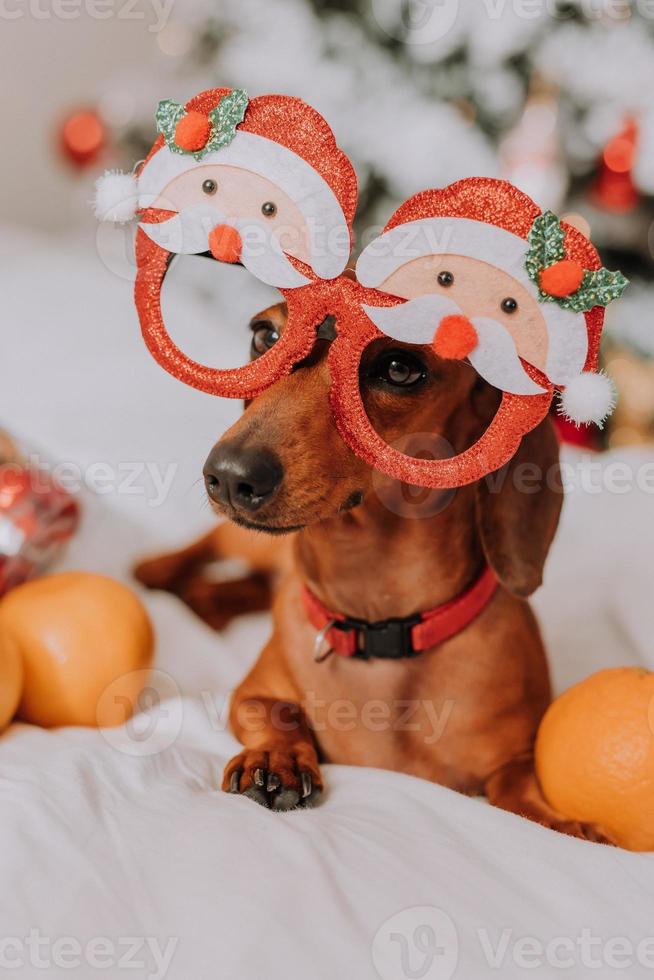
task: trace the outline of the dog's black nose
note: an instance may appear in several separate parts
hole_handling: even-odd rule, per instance
[[[211,499],[219,503],[228,504],[235,508],[252,512],[258,509],[269,500],[281,484],[283,477],[283,467],[277,456],[270,450],[263,448],[246,448],[227,443],[219,443],[211,452],[204,466],[204,476],[207,492]]]

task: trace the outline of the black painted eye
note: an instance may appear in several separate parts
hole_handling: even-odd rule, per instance
[[[442,271],[437,275],[437,280],[440,285],[444,287],[448,287],[452,285],[454,281],[454,275],[449,271]]]
[[[262,205],[261,210],[262,214],[267,217],[273,217],[277,212],[277,207],[275,203],[271,201],[267,201]]]
[[[254,321],[251,325],[253,333],[251,345],[251,354],[253,358],[259,357],[267,352],[279,339],[279,334],[276,328],[272,322],[267,320]]]
[[[375,362],[372,372],[373,377],[395,387],[409,387],[424,379],[427,374],[427,369],[419,358],[405,351],[387,351]]]
[[[507,297],[502,300],[500,305],[503,312],[510,314],[515,312],[518,308],[518,304],[516,300],[512,297]]]
[[[205,179],[202,184],[202,189],[204,193],[208,195],[212,195],[216,193],[217,189],[217,184],[215,180],[211,179]]]

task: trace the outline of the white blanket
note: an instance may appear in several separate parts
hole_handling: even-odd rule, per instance
[[[422,780],[378,770],[327,766],[325,802],[314,811],[277,814],[219,791],[222,766],[238,746],[225,727],[224,699],[255,657],[268,628],[265,615],[240,621],[219,637],[169,595],[145,595],[159,635],[151,705],[144,716],[109,734],[75,728],[49,732],[17,724],[0,741],[0,975],[27,977],[166,977],[170,980],[336,980],[481,978],[650,976],[654,967],[654,858],[574,840]],[[0,243],[3,338],[0,420],[49,458],[69,462],[68,479],[78,476],[96,488],[84,493],[87,518],[63,565],[113,574],[126,580],[135,557],[184,542],[211,523],[198,479],[205,454],[239,407],[186,389],[159,371],[143,348],[131,306],[130,283],[106,270],[91,247],[86,254],[13,232]],[[654,666],[652,580],[653,533],[650,458],[637,452],[621,455],[637,473],[641,488],[616,493],[615,457],[582,460],[566,456],[577,482],[614,484],[598,492],[572,491],[537,606],[548,643],[557,689],[610,664],[637,663]],[[187,315],[204,315],[201,302],[189,287],[179,300]]]

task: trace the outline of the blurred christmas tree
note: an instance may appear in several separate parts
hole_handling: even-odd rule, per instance
[[[252,93],[275,91],[302,96],[326,116],[358,170],[361,192],[357,225],[358,247],[366,244],[401,201],[421,189],[476,174],[503,176],[592,236],[608,266],[619,268],[636,284],[607,320],[607,338],[637,358],[654,357],[654,331],[650,325],[654,192],[654,6],[646,0],[541,0],[313,0],[221,0],[219,8],[178,1],[172,19],[156,39],[170,66],[166,91],[160,81],[122,77],[109,80],[98,105],[112,133],[118,166],[144,156],[154,136],[153,109],[160,97],[183,99],[216,84],[242,86]]]

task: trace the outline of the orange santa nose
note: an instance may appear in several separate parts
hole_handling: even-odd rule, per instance
[[[478,341],[477,331],[471,321],[462,314],[446,315],[441,321],[436,331],[432,344],[434,350],[437,355],[445,359],[463,359],[468,356],[477,345]]]
[[[240,260],[242,245],[242,240],[238,231],[234,228],[226,224],[222,224],[215,227],[210,233],[208,237],[209,248],[214,258],[219,261],[231,263],[235,263]]]

